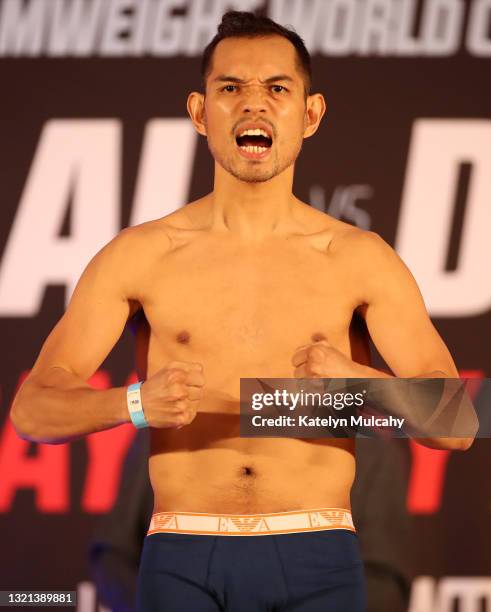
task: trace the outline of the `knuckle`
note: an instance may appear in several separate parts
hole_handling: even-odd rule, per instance
[[[178,379],[182,377],[184,373],[182,369],[176,368],[171,368],[166,370],[166,376],[168,381],[173,381]]]
[[[188,402],[185,400],[181,399],[181,400],[176,401],[174,405],[178,412],[182,413],[182,412],[186,411],[186,410],[188,406]]]
[[[169,386],[168,390],[169,394],[173,399],[178,400],[187,397],[187,391],[185,387],[181,384],[177,383],[174,383]]]
[[[188,413],[188,421],[186,422],[191,423],[193,421],[196,416],[196,412],[197,411],[193,410]]]
[[[316,363],[309,363],[307,369],[307,373],[312,375],[317,374],[319,369]]]
[[[190,423],[193,419],[193,417],[187,412],[186,412],[177,416],[175,420],[180,425],[186,425]]]
[[[187,424],[187,423],[186,419],[182,416],[179,416],[175,418],[175,425],[180,427]]]

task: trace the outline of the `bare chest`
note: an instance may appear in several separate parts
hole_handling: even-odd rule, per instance
[[[335,346],[349,354],[348,332],[354,310],[359,302],[358,288],[352,274],[339,262],[334,261],[325,255],[311,250],[270,252],[252,256],[231,252],[219,253],[195,252],[184,249],[170,256],[165,263],[154,267],[146,285],[143,307],[151,328],[151,340],[149,350],[149,365],[169,359],[195,360],[204,362],[212,358],[241,365],[243,370],[247,370],[248,364],[264,369],[265,364],[277,363],[276,371],[267,375],[290,376],[290,358],[297,347],[325,337]]]

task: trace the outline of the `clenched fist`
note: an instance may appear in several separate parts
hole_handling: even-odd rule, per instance
[[[296,351],[292,359],[292,363],[295,368],[294,373],[295,378],[352,378],[363,377],[362,366],[353,361],[347,357],[337,349],[330,345],[327,340],[323,340],[299,347]]]
[[[197,363],[177,361],[173,361],[157,372],[141,385],[141,397],[145,417],[150,427],[161,428],[179,428],[192,422],[196,415],[198,405],[203,393],[204,380],[202,364]]]

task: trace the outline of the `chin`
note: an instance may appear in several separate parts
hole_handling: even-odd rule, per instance
[[[272,170],[267,170],[263,168],[258,171],[247,172],[238,172],[237,177],[241,180],[247,182],[263,182],[272,179],[278,174]]]
[[[247,183],[254,183],[265,182],[275,177],[279,173],[276,168],[259,167],[259,164],[244,168],[232,163],[224,164],[219,161],[219,162],[223,169],[237,179]]]
[[[257,183],[269,181],[277,175],[277,173],[267,172],[269,173],[260,172],[262,173],[242,173],[231,173],[239,180],[248,183]]]

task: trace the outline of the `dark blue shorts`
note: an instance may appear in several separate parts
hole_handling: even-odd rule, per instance
[[[137,612],[366,612],[366,600],[364,574],[357,534],[345,528],[296,533],[253,536],[223,536],[174,533],[156,533],[146,536],[143,549],[138,580],[137,599]]]

